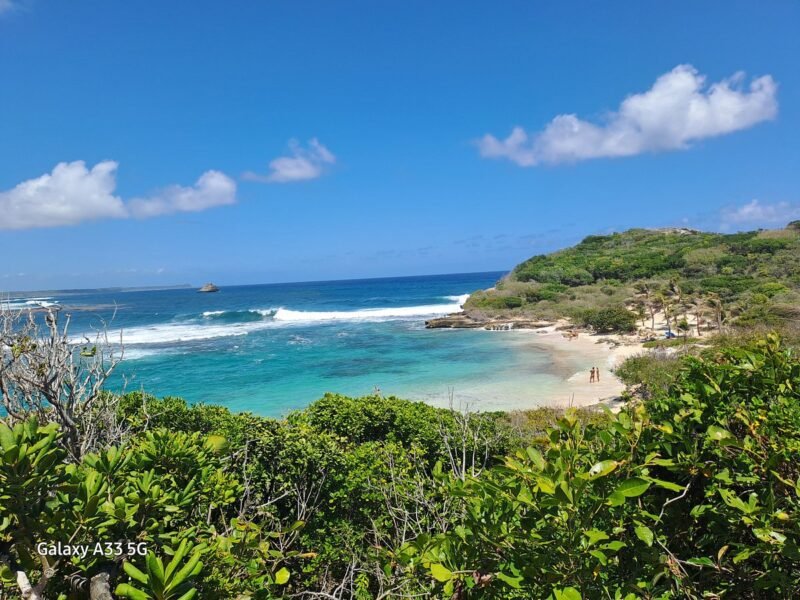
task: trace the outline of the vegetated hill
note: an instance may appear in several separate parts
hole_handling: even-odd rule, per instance
[[[800,317],[800,222],[794,221],[784,229],[728,234],[702,232],[686,229],[636,229],[604,236],[589,236],[575,246],[546,255],[535,256],[520,264],[493,289],[473,294],[465,305],[467,312],[497,313],[509,311],[544,318],[569,317],[579,321],[591,320],[591,311],[628,309],[645,323],[651,311],[668,309],[677,317],[682,314],[710,313],[707,318],[712,323],[773,324]],[[630,322],[621,327],[631,329]]]

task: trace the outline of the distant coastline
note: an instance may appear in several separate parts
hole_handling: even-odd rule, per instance
[[[121,293],[151,291],[159,291],[183,289],[191,289],[195,286],[187,283],[182,284],[157,286],[123,286],[92,288],[45,289],[39,290],[9,290],[11,291],[0,290],[0,298],[7,296],[14,296],[20,298],[31,298],[48,295],[58,295],[62,296],[66,295],[83,294],[87,292],[106,293]]]

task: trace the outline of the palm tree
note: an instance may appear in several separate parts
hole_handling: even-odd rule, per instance
[[[642,301],[649,312],[651,319],[651,329],[655,330],[655,317],[659,308],[659,304],[656,295],[657,289],[653,285],[646,282],[638,282],[635,286],[636,294]]]
[[[707,302],[713,311],[717,325],[718,332],[721,332],[724,313],[724,306],[721,297],[716,293],[709,293],[706,299]]]
[[[658,303],[661,307],[664,313],[668,331],[668,336],[672,335],[672,324],[671,326],[673,304],[671,299],[668,295],[660,292],[657,296]]]
[[[698,337],[701,337],[701,323],[706,311],[706,304],[701,297],[693,297],[689,304],[696,322],[695,324]]]
[[[646,306],[645,302],[641,300],[637,300],[633,305],[633,310],[637,318],[642,321],[642,328],[646,327],[645,321],[647,314]]]

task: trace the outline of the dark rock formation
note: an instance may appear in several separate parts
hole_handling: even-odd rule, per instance
[[[450,314],[444,317],[431,319],[425,322],[425,326],[430,329],[439,328],[482,328],[488,330],[536,329],[549,326],[554,324],[550,322],[534,320],[522,317],[507,317],[497,318],[471,315],[465,312]]]

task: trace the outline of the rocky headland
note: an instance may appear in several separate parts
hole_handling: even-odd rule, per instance
[[[477,313],[463,311],[456,313],[452,313],[445,316],[431,319],[425,322],[425,327],[429,329],[452,328],[499,330],[526,329],[538,329],[553,326],[553,322],[516,316],[492,317]]]

